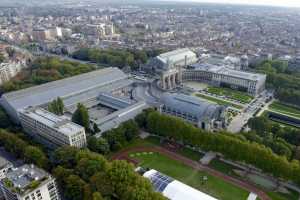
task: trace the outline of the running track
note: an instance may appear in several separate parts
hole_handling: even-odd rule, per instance
[[[134,163],[134,161],[133,160],[129,158],[128,154],[135,152],[148,152],[146,151],[157,152],[163,154],[173,159],[181,162],[197,170],[205,171],[211,175],[214,176],[218,177],[225,180],[225,181],[229,182],[250,192],[252,192],[256,193],[261,200],[271,200],[271,198],[264,192],[260,190],[251,184],[232,177],[226,175],[220,172],[206,166],[200,164],[200,163],[187,158],[176,153],[168,150],[162,147],[132,147],[134,148],[129,148],[121,151],[117,154],[112,157],[113,160],[117,159],[118,160],[126,160],[130,161]]]

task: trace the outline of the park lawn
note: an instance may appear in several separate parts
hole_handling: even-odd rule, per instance
[[[271,111],[273,110],[281,113],[295,117],[300,118],[300,109],[298,109],[294,107],[284,104],[278,101],[276,101],[272,103],[269,107]]]
[[[228,88],[214,87],[208,87],[208,92],[214,94],[221,96],[225,96],[231,99],[233,99],[245,104],[250,103],[253,99],[253,97],[248,94],[244,92],[239,91]]]
[[[204,155],[204,154],[193,150],[186,147],[182,147],[184,148],[180,148],[176,153],[177,153],[183,156],[195,161],[199,161]]]
[[[271,192],[267,191],[266,193],[267,193],[269,197],[273,200],[299,200],[299,193],[298,193],[294,191],[290,191],[290,194],[286,194],[275,192]]]
[[[178,161],[169,158],[165,156],[158,153],[144,155],[146,154],[135,155],[135,158],[141,161],[140,165],[147,168],[151,168],[159,171],[182,182],[219,199],[226,200],[244,200],[248,198],[249,192],[245,190],[223,180],[217,177],[209,175],[205,172],[196,170]],[[208,179],[204,184],[202,181],[205,175]]]
[[[232,170],[236,169],[232,166],[226,163],[221,161],[218,159],[214,159],[209,163],[209,167],[210,167],[229,176],[236,177],[238,177],[238,175]]]
[[[212,97],[204,95],[198,93],[194,95],[196,95],[196,96],[207,100],[218,104],[221,105],[233,107],[240,110],[244,107],[241,106],[233,103],[231,103],[227,101],[222,100]]]

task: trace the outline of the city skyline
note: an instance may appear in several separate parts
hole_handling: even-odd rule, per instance
[[[255,2],[254,2],[251,0],[187,0],[190,2],[209,3],[213,3],[230,4],[234,4],[253,5],[259,5],[263,6],[266,5],[271,6],[290,7],[295,7],[299,8],[300,6],[300,1],[294,0],[263,0]],[[182,2],[188,2],[185,0],[176,0],[175,1]],[[175,0],[165,0],[166,1],[173,1]]]

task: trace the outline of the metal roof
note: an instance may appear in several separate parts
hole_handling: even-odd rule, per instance
[[[108,87],[119,81],[123,81],[129,77],[119,69],[110,67],[104,69],[98,70],[64,79],[47,83],[39,86],[32,87],[18,91],[4,94],[2,97],[4,99],[16,110],[29,106],[35,106],[44,104],[49,102],[58,97],[65,98],[71,98],[75,96],[84,94],[90,91],[106,86]]]
[[[186,113],[190,114],[197,117],[198,121],[204,118],[213,118],[216,114],[220,113],[220,109],[223,107],[213,103],[212,103],[200,98],[181,94],[173,94],[167,93],[162,96],[161,101],[164,105],[177,111],[177,112]]]

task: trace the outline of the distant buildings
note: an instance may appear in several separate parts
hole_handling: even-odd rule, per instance
[[[6,178],[2,179],[0,183],[1,190],[3,194],[5,200],[60,200],[57,187],[56,186],[55,179],[49,174],[43,170],[33,165],[24,165],[20,167],[15,169],[14,169],[7,173]]]
[[[161,100],[162,105],[160,107],[160,111],[163,113],[175,116],[183,119],[189,122],[202,129],[209,130],[223,129],[226,125],[226,111],[225,107],[203,100],[199,98],[185,95],[181,94],[164,94]]]
[[[165,175],[157,171],[152,169],[144,173],[143,176],[148,179],[149,179],[153,186],[156,191],[161,193],[167,198],[171,200],[217,200],[215,198],[197,190],[183,183]]]
[[[19,111],[19,113],[21,124],[25,132],[35,138],[42,143],[43,143],[49,147],[53,147],[53,148],[67,145],[72,146],[79,148],[82,148],[86,146],[86,140],[85,129],[81,126],[74,123],[62,116],[58,116],[52,113],[41,108],[29,107]]]
[[[197,63],[197,64],[190,65],[188,69],[183,72],[183,81],[197,81],[206,82],[213,85],[227,87],[247,92],[251,95],[255,96],[261,92],[265,89],[266,75],[264,74],[260,74],[241,71],[231,69],[224,66],[219,66],[208,64]]]

